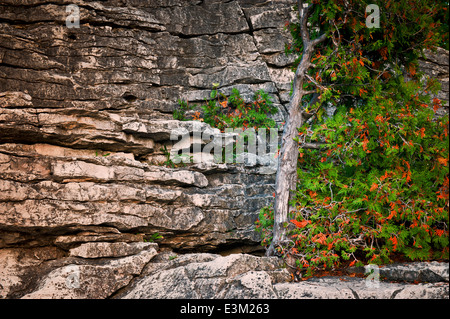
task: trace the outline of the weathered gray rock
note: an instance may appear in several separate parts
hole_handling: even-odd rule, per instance
[[[62,250],[55,247],[48,247],[20,248],[4,248],[0,249],[0,298],[16,298],[20,297],[22,291],[31,291],[43,274],[41,270],[46,269],[45,265],[54,260],[64,258],[65,254]],[[10,243],[16,241],[13,239],[21,239],[24,237],[19,234],[9,237]]]
[[[122,243],[120,244],[129,243],[142,242],[144,238],[144,234],[121,233],[117,228],[111,227],[88,226],[84,227],[76,226],[68,229],[73,230],[76,234],[70,234],[69,230],[69,234],[65,235],[56,236],[53,240],[54,245],[62,248],[66,250],[83,243],[105,242],[112,243]]]
[[[144,276],[136,281],[116,297],[125,299],[136,298],[142,299],[149,298],[237,298],[250,298],[254,297],[259,298],[269,297],[273,295],[272,280],[285,280],[290,277],[286,270],[279,270],[280,266],[278,258],[257,257],[243,254],[235,254],[224,257],[210,254],[192,254],[178,257],[161,265],[155,264],[148,268]]]
[[[90,238],[94,241],[104,238],[124,238],[129,235],[101,234],[93,227],[88,234],[81,233],[89,225],[108,225],[123,232],[128,232],[138,227],[142,233],[162,233],[165,244],[184,249],[215,249],[219,245],[241,241],[258,245],[259,236],[253,230],[253,225],[261,205],[270,203],[273,186],[273,175],[260,176],[255,170],[223,165],[218,168],[213,167],[193,170],[185,168],[172,169],[159,166],[151,166],[134,160],[125,153],[114,153],[107,156],[100,156],[94,151],[75,150],[43,144],[33,145],[3,144],[0,162],[1,171],[0,190],[0,224],[3,229],[2,236],[9,236],[10,231],[20,231],[26,234],[40,228],[41,235],[56,243],[77,242],[74,232],[79,229],[82,243]]]
[[[280,299],[449,299],[449,288],[448,283],[441,282],[437,283],[423,283],[415,285],[409,284],[399,283],[379,282],[376,287],[368,286],[365,279],[350,277],[332,278],[334,277],[323,277],[325,278],[313,279],[297,283],[282,283],[274,285],[274,289]]]
[[[243,254],[233,254],[225,257],[209,254],[172,255],[168,254],[165,259],[152,261],[135,281],[114,297],[117,298],[154,298],[158,299],[173,298],[203,298],[273,299],[438,299],[449,298],[449,291],[448,282],[442,281],[431,283],[407,284],[381,281],[376,283],[372,282],[367,283],[366,279],[351,277],[333,277],[313,278],[300,282],[290,282],[291,278],[289,273],[279,262],[276,258],[257,257]],[[417,270],[429,268],[433,269],[437,265],[423,263]],[[392,269],[396,269],[397,265],[391,265]]]
[[[38,248],[25,250],[15,249],[4,249],[0,251],[0,265],[5,269],[0,275],[0,283],[3,288],[1,297],[12,296],[24,298],[104,298],[109,297],[123,299],[171,299],[175,298],[190,299],[313,299],[449,299],[448,279],[434,282],[406,283],[403,278],[398,277],[399,282],[382,281],[374,282],[367,279],[346,276],[314,278],[299,282],[292,282],[290,274],[277,257],[259,257],[243,254],[233,254],[226,256],[206,253],[200,254],[179,254],[168,251],[156,254],[157,245],[150,243],[139,242],[128,244],[120,243],[90,242],[71,249],[68,258],[61,251]],[[444,273],[448,273],[448,264],[424,263],[412,263],[407,266],[409,270],[421,273],[435,271],[439,268]],[[390,265],[390,271],[399,273],[404,270],[405,265]]]
[[[157,253],[157,245],[153,243],[136,242],[128,244],[123,242],[113,243],[104,242],[92,243],[92,242],[75,247],[76,243],[72,242],[71,257],[62,249],[50,246],[29,248],[8,248],[0,250],[0,266],[2,270],[0,274],[0,298],[106,298],[122,287],[128,284],[133,277],[140,274],[143,268]],[[96,230],[106,232],[111,230],[105,228]],[[142,236],[134,240],[142,240]]]
[[[156,249],[158,245],[154,243],[138,242],[130,243],[118,242],[114,243],[104,242],[89,242],[69,250],[69,256],[75,257],[90,258],[118,257],[123,257],[136,254],[150,246]]]
[[[449,110],[449,59],[448,52],[442,48],[438,48],[436,52],[426,51],[425,54],[426,59],[419,61],[419,69],[427,76],[436,80],[440,83],[441,87],[438,93],[434,96],[431,97],[434,98],[435,97],[441,100],[444,107],[439,109],[437,112],[438,115],[448,114]]]
[[[82,264],[72,263],[56,269],[52,271],[41,279],[36,290],[21,297],[24,299],[82,299],[86,298],[93,299],[103,299],[110,296],[119,289],[127,285],[133,277],[139,274],[144,266],[156,255],[156,251],[153,247],[133,255],[96,264]]]
[[[440,262],[435,261],[431,262],[419,262],[399,263],[384,265],[379,268],[379,275],[387,280],[413,282],[438,282],[449,281],[449,264],[445,262]],[[355,273],[364,274],[366,271],[364,267],[353,267],[349,269],[349,273]]]
[[[74,1],[80,8],[82,22],[79,29],[65,28],[66,5],[43,2],[39,5],[30,3],[19,8],[6,5],[2,11],[2,27],[9,36],[0,39],[4,52],[2,56],[3,64],[0,73],[3,79],[1,91],[28,91],[35,107],[99,109],[123,109],[133,107],[155,118],[165,118],[164,112],[171,111],[177,100],[193,89],[209,90],[214,82],[219,82],[223,87],[237,84],[266,83],[273,82],[249,32],[250,26],[238,1],[209,3],[174,1],[170,4],[138,3],[131,1],[131,6],[118,1],[109,1],[105,3]],[[10,26],[9,21],[26,21],[31,24],[23,31]],[[58,47],[41,47],[38,43],[57,43]],[[35,85],[29,86],[26,81],[35,81]],[[19,41],[18,37],[25,37],[27,41]],[[24,68],[20,73],[17,68]],[[48,67],[55,68],[49,72]]]
[[[1,92],[0,95],[0,107],[15,107],[32,106],[31,100],[31,96],[25,93],[21,92]]]
[[[400,280],[412,282],[436,282],[449,281],[449,264],[444,262],[438,262],[418,262],[402,264],[387,265],[380,268],[380,275],[383,276],[389,280]]]

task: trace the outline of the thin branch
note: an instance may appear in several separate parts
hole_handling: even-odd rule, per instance
[[[317,92],[316,90],[310,90],[308,91],[302,91],[303,96],[304,95],[313,94]]]
[[[304,12],[303,10],[303,16],[305,17],[306,21],[312,13],[312,10],[311,10],[313,6],[313,4],[312,4],[308,5],[309,6],[303,8]]]
[[[310,35],[307,27],[307,23],[308,19],[312,12],[312,10],[313,4],[311,4],[306,7],[304,7],[303,2],[302,0],[298,0],[298,8],[300,20],[299,22],[300,26],[301,35],[303,43],[305,49],[309,46],[310,42]]]
[[[311,41],[311,46],[313,47],[322,42],[326,40],[327,38],[327,34],[325,33],[323,34],[317,38]]]
[[[329,186],[329,187],[331,194],[331,202],[333,202],[333,193],[332,188],[332,184],[330,181]]]
[[[339,48],[341,40],[341,38],[340,34],[339,29],[334,21],[333,22],[333,23],[335,27],[337,34],[338,32],[338,36],[337,38],[339,42],[339,44],[336,40],[334,36],[331,37],[334,45],[336,46],[335,51]]]
[[[309,80],[319,88],[322,90],[323,90],[327,89],[321,85],[314,80],[311,76],[306,73],[303,75],[309,79],[307,80]]]
[[[334,87],[341,87],[345,86],[347,87],[358,86],[362,86],[366,87],[372,84],[370,83],[354,84],[338,83],[339,84],[333,83],[329,83],[325,82],[321,84]],[[350,94],[349,96],[351,96]]]
[[[302,0],[298,0],[297,2],[299,14],[301,15],[301,11],[303,8],[303,2]]]
[[[300,148],[307,149],[311,149],[320,150],[322,145],[326,143],[305,143],[307,142],[300,144]]]

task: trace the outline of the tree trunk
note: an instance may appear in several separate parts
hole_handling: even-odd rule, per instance
[[[297,180],[298,143],[294,139],[298,134],[298,129],[303,123],[302,110],[300,103],[303,97],[304,93],[302,89],[304,80],[304,75],[310,65],[310,53],[305,51],[296,72],[293,85],[293,93],[290,101],[289,112],[284,128],[278,162],[275,189],[274,222],[272,242],[266,253],[269,256],[274,255],[277,247],[286,241],[286,229],[284,225],[288,222],[289,205],[289,201],[291,197],[291,191],[295,191]]]
[[[296,71],[293,86],[293,93],[290,101],[288,117],[285,124],[280,152],[278,160],[277,173],[275,189],[274,221],[272,242],[265,255],[270,256],[275,255],[277,248],[287,241],[286,230],[285,224],[288,222],[289,212],[289,203],[292,193],[296,188],[297,180],[298,144],[294,139],[298,134],[298,128],[303,125],[304,120],[303,115],[303,109],[300,104],[304,95],[312,93],[311,91],[304,91],[303,88],[305,77],[312,81],[315,85],[321,88],[312,78],[307,75],[308,68],[312,65],[310,61],[313,52],[316,45],[322,42],[328,37],[325,33],[311,41],[307,25],[307,20],[312,11],[313,3],[305,7],[302,0],[298,0],[298,6],[300,21],[300,29],[303,45],[302,58]]]

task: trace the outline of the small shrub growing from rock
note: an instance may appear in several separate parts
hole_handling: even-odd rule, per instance
[[[179,109],[175,110],[173,115],[175,119],[182,120],[186,120],[190,119],[195,120],[202,121],[215,128],[219,128],[222,132],[227,128],[271,128],[276,127],[276,122],[269,116],[277,113],[278,109],[273,104],[270,95],[262,90],[258,90],[255,94],[252,102],[245,102],[238,89],[233,88],[229,97],[218,91],[217,86],[214,86],[210,94],[210,99],[200,106],[201,111],[196,111],[191,118],[186,116],[186,112],[189,110],[199,109],[196,105],[191,106],[185,101],[179,100]]]

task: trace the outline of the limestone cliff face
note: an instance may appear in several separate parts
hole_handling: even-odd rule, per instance
[[[284,55],[284,45],[287,35],[283,30],[284,22],[290,19],[291,1],[277,1],[273,3],[261,0],[245,1],[123,1],[115,0],[94,2],[88,1],[22,1],[8,0],[2,2],[1,16],[2,28],[2,53],[0,57],[2,68],[2,91],[13,91],[26,93],[32,98],[30,106],[59,111],[75,108],[92,111],[107,111],[119,114],[139,114],[140,118],[169,119],[178,98],[182,97],[192,101],[203,101],[214,81],[224,88],[237,84],[247,92],[262,87],[275,95],[278,103],[286,102],[288,86],[291,76],[284,68],[292,61]],[[80,28],[66,28],[66,9],[69,4],[77,4],[80,10]]]
[[[90,244],[105,249],[106,245],[132,245],[148,240],[156,233],[164,237],[158,241],[161,246],[180,251],[215,251],[237,247],[257,248],[259,236],[253,229],[260,208],[272,201],[274,174],[262,174],[261,168],[235,165],[200,165],[175,169],[161,165],[165,160],[161,147],[171,148],[170,132],[182,128],[192,131],[192,123],[174,121],[171,116],[179,98],[199,103],[208,97],[213,83],[218,83],[225,94],[236,86],[247,99],[259,88],[269,91],[280,111],[275,120],[282,121],[292,75],[288,68],[292,60],[284,55],[284,45],[288,37],[283,28],[291,13],[289,1],[147,1],[8,1],[0,5],[0,249],[1,256],[0,297],[18,297],[36,288],[40,277],[71,262],[90,266],[97,255],[73,255],[73,250]],[[112,274],[112,280],[119,282],[106,290],[111,293],[127,283],[154,256],[151,249],[139,246],[124,256],[111,248],[112,254],[100,258],[126,258],[125,264],[97,266],[91,275],[119,269],[125,275],[120,281]],[[80,12],[80,28],[68,28],[65,21],[71,12],[66,10],[70,4],[76,4]]]
[[[113,227],[122,233],[162,233],[165,237],[165,243],[175,248],[214,248],[218,245],[243,240],[254,244],[257,240],[252,228],[256,212],[271,200],[273,177],[259,174],[257,169],[226,167],[207,169],[171,169],[153,165],[164,162],[161,146],[171,147],[170,131],[184,125],[172,120],[172,111],[181,97],[192,102],[202,101],[209,96],[212,83],[219,83],[225,93],[237,86],[247,98],[260,87],[273,94],[274,102],[283,110],[291,75],[285,67],[291,62],[283,53],[286,36],[282,26],[290,14],[290,2],[238,1],[37,1],[3,1],[0,13],[1,28],[0,43],[0,122],[2,211],[0,225],[3,230],[2,240],[4,246],[18,245],[39,233],[38,241],[55,242],[55,236],[71,236],[91,225]],[[69,28],[66,24],[68,4],[76,4],[80,12],[80,28]],[[283,112],[275,120],[282,121]]]
[[[292,1],[238,0],[230,1],[200,0],[119,0],[91,1],[3,0],[0,5],[0,270],[0,298],[35,296],[34,291],[40,291],[42,296],[60,296],[48,287],[64,286],[69,292],[66,297],[108,297],[129,284],[132,278],[140,274],[156,253],[157,246],[146,243],[155,232],[161,235],[160,246],[179,251],[216,251],[239,247],[246,251],[257,248],[259,236],[253,229],[260,208],[271,203],[275,176],[261,166],[229,165],[197,165],[175,169],[161,165],[166,159],[161,147],[171,148],[170,132],[179,129],[193,130],[193,123],[172,120],[172,114],[179,98],[198,103],[209,97],[212,83],[219,83],[220,90],[226,94],[236,86],[247,99],[260,88],[270,93],[280,112],[274,117],[277,122],[283,122],[293,73],[289,70],[294,58],[284,55],[284,47],[290,37],[283,28],[286,21],[292,19]],[[423,61],[423,68],[444,83],[440,98],[448,101],[448,52],[440,52]],[[80,12],[80,28],[67,28],[67,6],[76,3]],[[78,290],[77,283],[68,282],[73,274],[79,274],[87,284]]]

